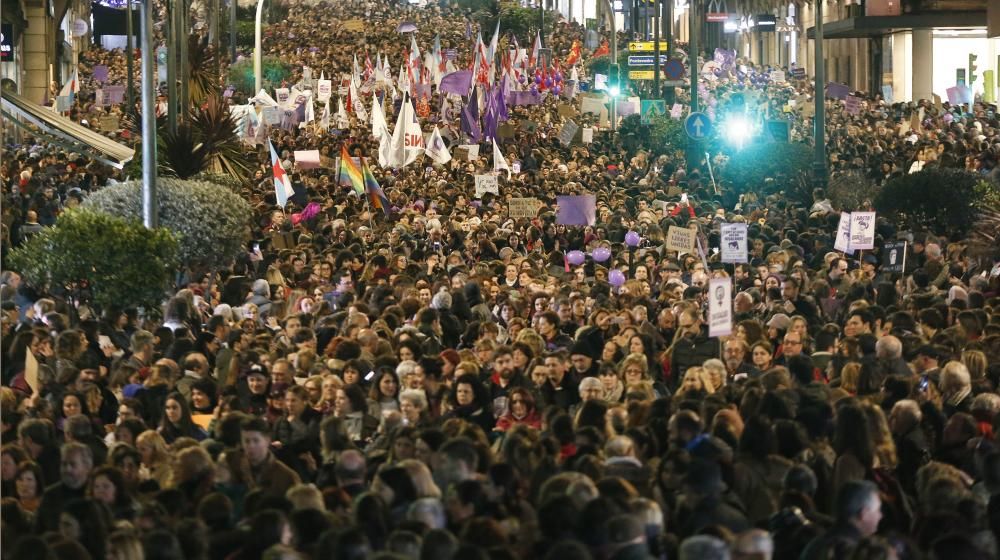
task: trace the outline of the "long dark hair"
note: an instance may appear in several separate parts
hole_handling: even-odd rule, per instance
[[[832,445],[838,456],[842,456],[848,453],[853,454],[866,469],[871,468],[874,463],[875,451],[866,414],[860,406],[852,403],[837,407],[836,421]]]
[[[187,401],[179,392],[172,392],[164,399],[164,407],[169,400],[177,402],[181,409],[181,419],[175,424],[170,421],[165,413],[162,416],[159,430],[164,439],[168,444],[180,437],[191,437],[194,433],[198,431],[196,426],[193,421],[191,411]]]

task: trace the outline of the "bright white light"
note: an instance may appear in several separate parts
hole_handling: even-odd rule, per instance
[[[620,92],[620,88],[616,85],[615,86],[611,86],[609,90],[609,94],[613,97],[615,97],[619,96]]]
[[[725,127],[725,135],[727,140],[731,143],[741,148],[751,136],[751,129],[750,124],[744,116],[734,116],[727,121]]]

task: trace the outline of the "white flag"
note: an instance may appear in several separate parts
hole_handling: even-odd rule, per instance
[[[373,94],[373,105],[371,115],[372,134],[374,138],[381,139],[384,135],[388,136],[388,128],[383,110],[376,94]]]
[[[364,106],[362,98],[358,91],[354,82],[352,81],[349,87],[350,91],[350,97],[352,101],[352,107],[358,118],[362,122],[368,121],[368,114]]]
[[[448,163],[453,158],[445,144],[437,126],[435,126],[425,151],[425,155],[432,159],[435,163],[443,165]]]
[[[329,129],[330,125],[330,112],[329,99],[324,104],[324,108],[322,114],[320,124],[321,128],[325,131]]]
[[[343,99],[338,97],[337,127],[339,129],[344,129],[348,128],[349,124],[349,118],[343,104]]]
[[[415,112],[408,96],[404,96],[404,100],[399,113],[391,139],[384,135],[381,141],[379,153],[380,165],[397,169],[401,168],[415,161],[424,151],[423,135],[419,125],[415,119]]]
[[[494,137],[493,145],[494,171],[498,173],[502,169],[507,171],[508,181],[511,177],[511,170],[502,153],[496,143],[495,139]]]

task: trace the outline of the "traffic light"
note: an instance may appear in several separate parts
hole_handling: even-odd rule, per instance
[[[608,92],[612,97],[616,97],[621,93],[620,84],[620,73],[619,64],[614,63],[610,65],[608,81]]]
[[[978,57],[974,54],[970,53],[968,59],[968,83],[970,86],[976,81],[977,77],[976,73],[977,67],[975,63]]]

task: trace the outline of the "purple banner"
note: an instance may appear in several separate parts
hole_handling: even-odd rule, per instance
[[[104,88],[104,95],[107,103],[114,104],[118,104],[123,103],[125,91],[125,86],[119,85],[109,85]]]
[[[107,81],[108,77],[108,67],[105,65],[95,65],[93,68],[93,77],[95,81],[102,84]]]
[[[830,98],[844,100],[850,93],[850,88],[846,85],[833,82],[829,82],[826,87],[826,96]]]
[[[537,105],[541,103],[541,94],[537,91],[510,91],[506,98],[507,105],[519,106],[524,105]]]
[[[439,91],[443,93],[450,93],[465,96],[469,93],[472,81],[472,72],[468,70],[463,70],[450,73],[444,76],[439,87]]]
[[[596,222],[596,197],[593,195],[581,195],[577,196],[557,196],[557,203],[558,207],[556,223],[560,225],[579,225],[581,226],[592,225]]]

